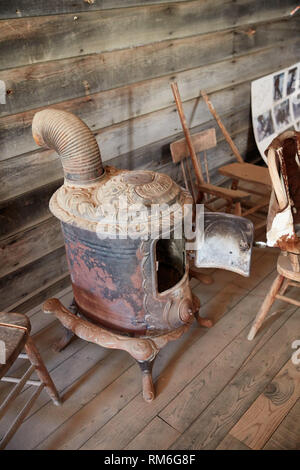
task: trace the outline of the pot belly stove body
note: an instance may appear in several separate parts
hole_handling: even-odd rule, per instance
[[[50,210],[61,222],[74,296],[73,304],[67,309],[56,299],[48,299],[44,305],[44,312],[54,314],[64,326],[65,332],[57,347],[58,351],[66,346],[74,335],[103,347],[125,350],[138,362],[142,371],[143,398],[148,402],[154,400],[154,389],[152,379],[152,364],[159,351],[170,341],[179,338],[190,326],[195,316],[201,325],[199,313],[200,301],[191,293],[184,235],[178,237],[177,227],[182,227],[187,207],[192,213],[192,199],[189,193],[177,185],[169,176],[149,171],[125,171],[110,167],[103,168],[98,144],[90,129],[78,118],[70,113],[52,109],[47,109],[36,114],[33,121],[33,136],[37,144],[55,149],[61,158],[65,176],[64,183],[53,195],[50,201]],[[223,216],[223,228],[228,226],[228,215]],[[240,251],[238,232],[234,242]],[[209,261],[202,259],[202,266],[209,266]],[[229,269],[236,270],[231,259]],[[230,254],[236,249],[230,247]]]
[[[50,201],[50,210],[61,222],[74,296],[73,304],[67,309],[56,299],[50,299],[44,303],[44,312],[54,314],[66,329],[57,349],[61,349],[67,345],[73,335],[107,348],[126,350],[140,365],[142,372],[143,396],[146,401],[152,401],[154,397],[152,374],[153,362],[160,349],[170,341],[178,338],[188,329],[199,309],[200,304],[197,298],[193,296],[190,288],[184,238],[178,239],[173,236],[177,223],[182,224],[183,220],[183,209],[184,205],[192,203],[191,196],[168,176],[150,171],[125,171],[110,167],[103,168],[97,142],[88,127],[74,115],[61,111],[49,109],[36,114],[33,121],[33,135],[36,143],[55,149],[61,158],[65,177],[64,185],[55,192]],[[153,238],[146,234],[152,226],[160,225],[160,236]],[[151,204],[163,205],[163,209],[156,213],[151,212]],[[169,223],[170,239],[163,238],[163,233]],[[139,207],[144,209],[142,217],[136,214]]]

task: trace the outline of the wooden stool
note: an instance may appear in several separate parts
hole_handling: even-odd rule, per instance
[[[9,407],[21,392],[25,384],[37,386],[37,388],[18,415],[0,442],[0,449],[4,449],[21,425],[31,408],[43,389],[45,387],[54,404],[59,406],[60,402],[59,395],[53,382],[32,339],[29,335],[31,327],[29,319],[23,314],[0,312],[0,380],[6,382],[11,382],[16,384],[0,406],[0,420],[4,415]],[[31,365],[21,378],[10,377],[5,375],[17,358],[26,359],[30,361]],[[29,380],[34,371],[38,374],[39,380]],[[24,347],[27,354],[20,353]]]
[[[300,306],[300,302],[284,295],[289,286],[300,287],[300,263],[299,254],[283,252],[278,256],[277,267],[278,274],[273,283],[254,321],[248,336],[248,340],[252,340],[261,326],[271,307],[276,299],[282,300],[293,305]]]

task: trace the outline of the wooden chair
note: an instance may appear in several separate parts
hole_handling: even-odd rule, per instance
[[[272,181],[273,189],[270,201],[267,230],[267,245],[279,247],[281,251],[277,263],[277,275],[254,321],[248,336],[248,340],[252,340],[261,326],[275,300],[278,299],[300,307],[300,301],[284,295],[289,286],[300,287],[300,239],[298,230],[300,222],[300,132],[286,131],[273,140],[267,151],[269,172]]]
[[[14,313],[6,313],[0,312],[0,380],[4,382],[10,382],[16,384],[0,406],[0,420],[4,415],[10,406],[21,392],[25,384],[37,386],[37,388],[27,402],[3,437],[0,441],[0,450],[4,449],[21,425],[31,408],[45,386],[50,397],[55,405],[60,405],[60,398],[53,382],[32,339],[29,335],[31,327],[29,319],[25,315]],[[18,358],[29,360],[30,366],[21,378],[17,378],[5,375]],[[30,380],[30,376],[36,371],[39,380]],[[24,347],[26,354],[20,353]]]
[[[237,162],[231,163],[223,166],[218,169],[219,173],[232,180],[231,189],[238,189],[239,185],[241,181],[249,183],[255,186],[255,189],[247,188],[246,192],[252,194],[255,196],[259,196],[259,200],[255,203],[247,201],[244,204],[247,208],[242,215],[246,217],[252,214],[263,220],[254,225],[256,230],[266,225],[266,214],[261,215],[260,212],[268,206],[269,202],[272,185],[269,173],[268,168],[249,163],[245,163],[237,148],[226,129],[213,105],[204,90],[202,90],[201,94],[210,111],[220,128],[224,136],[237,160]],[[257,184],[259,188],[257,189]]]
[[[191,135],[192,144],[197,155],[197,159],[196,163],[201,171],[201,181],[196,186],[194,179],[194,173],[191,168],[190,155],[189,149],[186,143],[186,139],[181,139],[172,143],[170,147],[173,163],[180,163],[183,177],[186,189],[192,193],[194,204],[203,202],[206,208],[211,211],[217,211],[210,205],[214,202],[219,199],[225,200],[226,211],[231,212],[233,207],[235,215],[242,215],[241,202],[250,198],[250,194],[243,191],[225,188],[211,184],[209,174],[206,153],[206,151],[217,146],[215,127],[210,129]],[[205,183],[201,167],[201,153],[203,156],[203,165],[205,166],[206,178]],[[200,161],[198,156],[200,154]]]

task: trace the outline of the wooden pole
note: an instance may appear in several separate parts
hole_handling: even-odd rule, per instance
[[[240,163],[244,163],[244,161],[237,148],[230,136],[228,132],[222,122],[219,116],[204,90],[201,90],[201,94],[209,109],[211,113],[215,119],[220,128],[222,132],[232,151]]]
[[[199,165],[190,134],[187,124],[183,109],[181,100],[178,88],[177,83],[171,83],[171,86],[179,115],[181,122],[183,130],[190,154],[191,159],[193,164],[198,185],[204,184],[204,179],[201,168]]]

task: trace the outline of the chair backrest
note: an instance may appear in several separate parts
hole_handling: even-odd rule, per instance
[[[171,143],[170,147],[173,163],[180,163],[186,188],[190,191],[195,202],[197,198],[197,191],[195,190],[194,179],[194,175],[191,169],[190,155],[186,140],[184,138]],[[206,151],[216,146],[217,145],[215,128],[211,128],[192,135],[191,137],[194,148],[197,155],[199,168],[201,168],[202,159],[200,153],[203,152],[203,162],[205,167],[207,183],[209,181],[209,175],[206,155]]]
[[[276,244],[283,249],[286,239],[293,239],[298,243],[296,235],[295,225],[300,223],[300,132],[292,131],[285,131],[274,139],[266,151],[266,155],[268,159],[268,166],[273,188],[273,192],[271,196],[269,210],[267,231],[278,237]],[[286,216],[282,217],[285,212]],[[274,231],[270,232],[271,228]]]
[[[204,131],[202,131],[191,136],[192,142],[196,153],[198,153],[212,148],[217,145],[215,128],[211,128]],[[190,157],[188,147],[186,143],[186,139],[184,138],[171,143],[170,148],[173,162],[177,163],[186,158]]]

